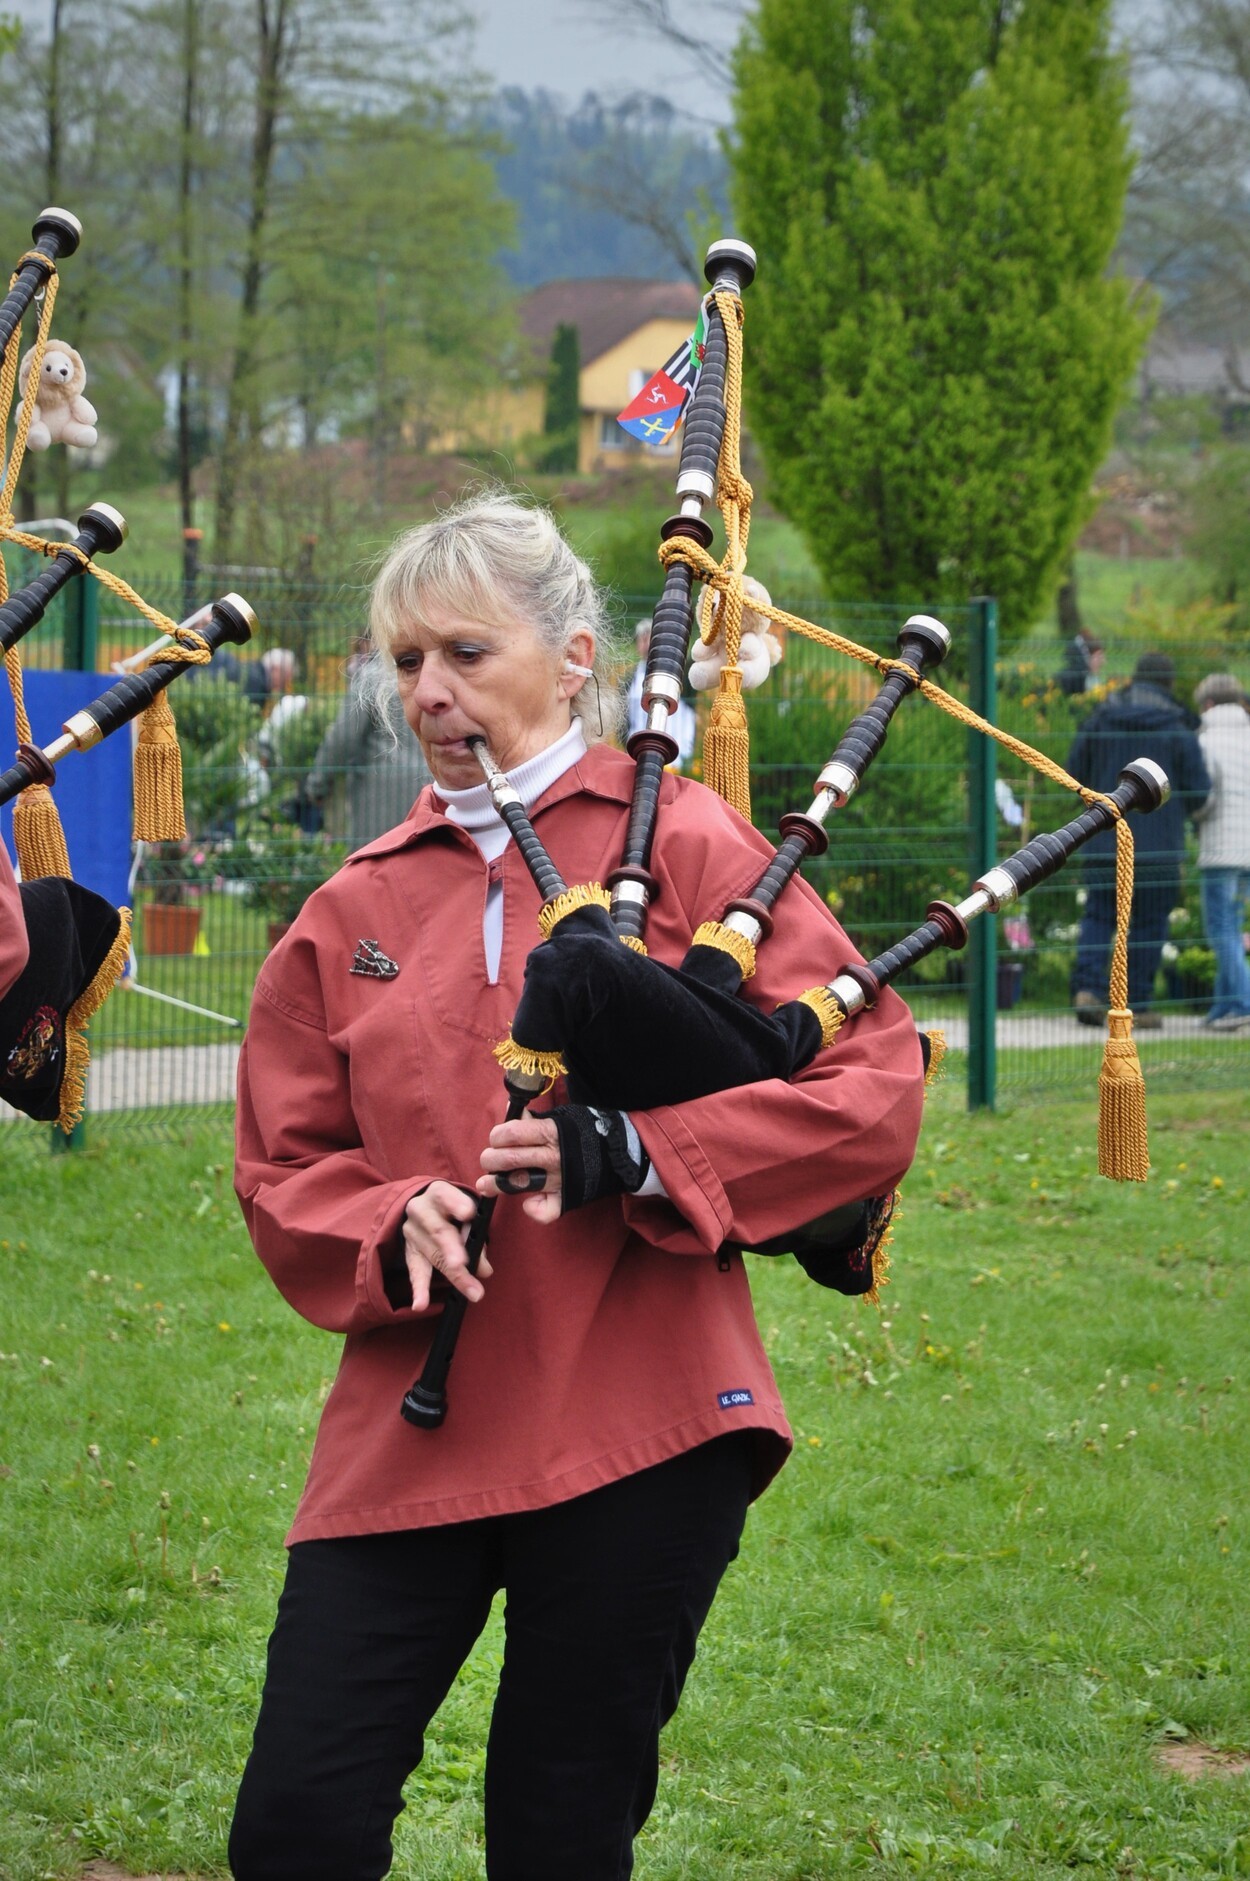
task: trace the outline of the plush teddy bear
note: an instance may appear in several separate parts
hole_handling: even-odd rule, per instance
[[[97,411],[82,394],[86,383],[86,372],[81,356],[72,346],[50,338],[44,353],[39,383],[39,390],[27,439],[28,447],[36,452],[46,450],[54,441],[88,449],[98,443]],[[19,368],[19,396],[25,395],[34,354],[33,346],[22,358]]]
[[[763,585],[750,576],[743,576],[744,603],[738,663],[742,676],[742,688],[748,691],[759,687],[782,655],[782,646],[769,619],[754,612],[749,605],[753,599],[771,606],[771,597]],[[724,639],[718,630],[710,642],[696,641],[689,671],[690,684],[697,691],[711,690],[718,684],[725,656]],[[713,602],[713,623],[721,612],[721,595],[716,593]]]

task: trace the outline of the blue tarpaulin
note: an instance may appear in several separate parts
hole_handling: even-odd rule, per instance
[[[59,766],[52,792],[64,827],[74,878],[118,907],[127,904],[131,853],[132,775],[131,738],[127,727],[85,753],[71,753]],[[64,721],[105,691],[109,680],[97,673],[34,670],[24,673],[24,694],[35,745],[46,746],[59,735]],[[12,701],[7,687],[0,683],[0,770],[9,768],[17,743]],[[0,809],[0,829],[11,856],[15,856],[11,804]]]

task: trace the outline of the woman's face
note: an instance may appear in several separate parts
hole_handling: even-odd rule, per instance
[[[571,727],[571,700],[583,683],[582,677],[567,670],[567,660],[589,667],[593,658],[593,635],[584,631],[575,634],[566,655],[551,652],[527,623],[515,621],[499,626],[432,609],[429,619],[411,626],[394,644],[398,689],[407,721],[419,741],[436,784],[458,790],[483,782],[481,768],[465,741],[470,734],[483,734],[498,767],[509,771],[547,748]]]

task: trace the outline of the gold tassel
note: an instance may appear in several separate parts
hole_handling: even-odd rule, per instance
[[[505,1071],[517,1071],[528,1079],[543,1078],[548,1091],[557,1078],[565,1074],[566,1067],[559,1051],[535,1051],[519,1046],[510,1036],[493,1047],[494,1056]]]
[[[719,688],[712,702],[711,714],[703,745],[703,780],[708,787],[716,791],[748,821],[751,815],[749,766],[750,750],[747,717],[742,695],[742,671],[735,665],[727,665],[721,672]]]
[[[646,958],[648,952],[645,941],[639,936],[620,936],[623,944]]]
[[[740,968],[744,980],[752,978],[756,967],[756,951],[754,945],[747,936],[719,922],[704,922],[696,931],[692,940],[693,946],[706,946],[725,952],[733,958]]]
[[[67,1136],[81,1118],[84,1109],[89,1055],[86,1028],[88,1022],[113,990],[126,965],[131,942],[131,910],[121,908],[119,932],[109,952],[89,985],[74,1004],[67,1016],[65,1028],[66,1065],[61,1087],[57,1125]]]
[[[832,1045],[845,1017],[842,1007],[825,985],[807,990],[798,996],[798,1002],[806,1005],[816,1014],[821,1026],[823,1048]]]
[[[1144,1081],[1137,1049],[1133,1040],[1133,1024],[1127,996],[1127,943],[1133,891],[1134,852],[1131,831],[1122,817],[1116,823],[1116,926],[1111,958],[1108,1033],[1099,1081],[1098,1172],[1115,1180],[1147,1181],[1149,1165]]]
[[[141,715],[134,770],[134,835],[136,841],[153,842],[180,840],[187,835],[183,805],[181,756],[172,712],[163,690]]]
[[[924,1076],[924,1084],[926,1091],[937,1081],[942,1074],[948,1047],[945,1034],[940,1029],[927,1032],[929,1043],[929,1059]]]
[[[588,906],[600,906],[610,909],[610,898],[606,890],[597,882],[572,886],[544,904],[539,912],[538,923],[543,940],[549,939],[557,924],[570,913]]]
[[[1099,1079],[1098,1165],[1100,1174],[1116,1180],[1146,1182],[1149,1164],[1144,1080],[1132,1032],[1132,1014],[1127,1008],[1111,1010],[1108,1015],[1109,1032]]]
[[[46,785],[34,784],[22,791],[14,807],[14,836],[23,880],[31,881],[48,876],[71,877],[72,873],[63,828],[51,793]]]

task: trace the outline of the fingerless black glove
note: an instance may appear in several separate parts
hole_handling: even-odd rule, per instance
[[[607,1110],[571,1103],[544,1113],[556,1125],[561,1162],[562,1214],[612,1194],[637,1192],[650,1169],[650,1160],[627,1113],[619,1110]]]

